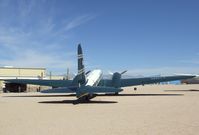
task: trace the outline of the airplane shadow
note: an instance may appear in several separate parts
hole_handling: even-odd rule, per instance
[[[185,94],[117,94],[119,95],[111,94],[99,94],[95,96],[103,97],[103,96],[105,97],[110,96],[114,96],[118,97],[119,96],[123,97],[138,96],[182,96]],[[31,95],[15,96],[2,96],[5,97],[25,97],[23,98],[31,97],[75,97],[75,94],[72,94],[68,95]],[[46,104],[75,104],[75,101],[77,100],[64,100],[60,101],[41,101],[37,103]],[[79,104],[112,104],[117,103],[119,102],[113,101],[101,101],[91,100],[87,102],[82,102]]]
[[[68,95],[27,95],[19,96],[21,95],[17,96],[2,96],[5,97],[71,97],[75,96],[75,94],[72,94]]]
[[[100,97],[101,96],[101,97],[106,96],[128,96],[126,97],[131,96],[182,96],[185,94],[121,94],[117,95],[113,94],[100,94],[100,95],[96,95]],[[60,101],[41,101],[37,103],[48,104],[75,104],[75,101],[77,100],[64,100]],[[87,102],[82,102],[79,104],[110,104],[117,103],[119,102],[113,101],[101,101],[91,100]],[[76,96],[73,94],[69,95],[65,95],[68,96]]]
[[[103,94],[99,95],[96,96],[182,96],[185,94],[117,94],[119,95],[111,94]]]
[[[63,100],[61,101],[43,101],[37,103],[48,104],[74,104],[76,100]],[[119,102],[113,101],[95,101],[91,100],[87,102],[82,102],[79,104],[110,104],[117,103]]]
[[[199,90],[193,89],[189,89],[191,90],[163,90],[166,92],[199,92]]]
[[[132,96],[183,96],[183,94],[117,94],[119,95],[111,94],[97,94],[97,96],[103,96],[101,97],[106,96],[127,96],[125,97]],[[72,94],[68,95],[27,95],[19,96],[21,95],[17,96],[2,96],[5,97],[26,97],[24,98],[29,97],[75,97],[75,94]],[[173,90],[163,90],[166,91],[175,91]],[[181,92],[179,90],[175,90],[177,91]]]

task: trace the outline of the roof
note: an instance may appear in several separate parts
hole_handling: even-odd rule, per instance
[[[46,68],[40,68],[34,67],[36,68],[32,67],[16,67],[7,66],[3,67],[0,67],[0,69],[26,69],[39,70],[46,70]]]

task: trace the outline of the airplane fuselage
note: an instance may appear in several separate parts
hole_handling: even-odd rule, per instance
[[[86,85],[84,86],[97,86],[102,78],[102,74],[103,75],[101,70],[97,70],[99,69],[91,71],[87,77],[86,78]]]

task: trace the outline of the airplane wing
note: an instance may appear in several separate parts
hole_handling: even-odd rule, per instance
[[[110,79],[101,79],[98,85],[99,86],[103,86],[112,87],[112,80]]]
[[[28,79],[7,79],[9,80],[4,80],[4,81],[12,83],[26,84],[41,85],[45,86],[60,87],[66,87],[71,85],[72,84],[72,80],[44,80]]]
[[[135,78],[121,79],[120,82],[120,87],[134,86],[137,85],[151,84],[155,83],[166,82],[171,81],[182,80],[192,78],[196,76],[193,75],[178,75],[174,76],[170,76],[154,77],[149,77]],[[112,80],[110,79],[102,79],[99,84],[98,86],[102,86],[113,87]]]
[[[177,76],[170,76],[154,77],[149,77],[137,78],[121,79],[121,83],[120,86],[123,87],[132,86],[139,85],[150,84],[164,82],[173,81],[186,79],[196,77],[192,75],[187,76],[189,75],[179,75]]]
[[[44,90],[42,90],[41,93],[75,93],[77,88],[78,87],[61,87],[57,88],[50,89]]]
[[[165,82],[179,80],[187,79],[195,77],[196,76],[188,75],[180,75],[176,76],[171,76],[155,77],[151,77],[135,78],[121,79],[121,81],[120,86],[123,87],[139,85],[150,84],[162,82]],[[71,80],[43,80],[25,79],[10,79],[4,81],[12,83],[27,84],[40,85],[46,86],[59,87],[66,87],[71,86],[71,85],[73,81]],[[101,86],[112,87],[112,80],[108,79],[102,79],[99,84],[98,86]]]

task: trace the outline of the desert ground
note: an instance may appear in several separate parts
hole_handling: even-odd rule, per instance
[[[51,95],[36,93],[0,93],[0,135],[68,135],[136,135],[199,135],[199,85],[147,85],[145,86],[137,86],[138,90],[134,92],[133,87],[125,87],[124,91],[117,96],[106,95],[102,95],[95,98],[89,103],[85,103],[76,105],[73,105],[73,101],[77,98],[73,95],[67,94],[63,95],[57,94]]]

